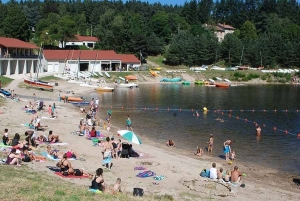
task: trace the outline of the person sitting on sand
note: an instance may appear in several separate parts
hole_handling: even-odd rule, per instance
[[[50,130],[49,133],[48,138],[49,142],[56,143],[54,142],[59,142],[59,135],[54,135],[52,130]]]
[[[36,140],[40,142],[47,142],[48,140],[47,136],[43,135],[41,135],[37,137]]]
[[[73,169],[71,164],[69,160],[68,159],[67,154],[64,154],[62,159],[57,163],[57,168],[58,166],[61,170],[61,173],[64,174],[64,173],[67,174],[72,174],[74,173],[74,169]]]
[[[117,178],[116,182],[113,187],[113,194],[116,194],[122,192],[121,187],[121,179],[119,178]]]
[[[20,142],[20,135],[17,133],[16,133],[12,141],[11,146],[16,149],[22,149],[24,147],[26,143],[24,143]]]
[[[235,166],[233,171],[231,171],[231,175],[230,182],[233,184],[238,184],[241,180],[242,175],[239,170],[238,167],[239,166]]]
[[[105,190],[105,185],[103,177],[103,170],[102,168],[98,168],[96,171],[96,173],[93,178],[92,180],[92,184],[91,184],[90,188],[94,190],[98,190],[104,192]]]
[[[170,140],[166,142],[166,145],[169,147],[174,147],[175,146],[175,142],[171,139],[168,139]]]
[[[210,174],[209,178],[212,179],[217,179],[217,174],[216,163],[213,163],[211,168],[210,169]]]
[[[3,138],[2,136],[2,141],[4,145],[8,145],[10,140],[9,141],[8,133],[8,129],[6,129],[8,128],[4,129]]]
[[[22,161],[25,162],[32,162],[30,161],[35,160],[35,155],[34,157],[33,153],[28,151],[28,147],[23,147],[23,154]]]
[[[27,142],[28,146],[31,146],[36,147],[36,143],[35,141],[36,135],[35,131],[31,130],[29,130],[25,132],[25,141]]]
[[[90,137],[96,137],[96,131],[94,126],[93,126],[91,131],[90,132]]]
[[[193,153],[198,156],[202,156],[203,154],[203,150],[197,146],[196,153]]]
[[[6,162],[8,165],[12,165],[21,166],[19,163],[20,158],[21,160],[21,155],[20,155],[16,153],[16,149],[13,148],[9,154],[8,154]]]
[[[236,158],[236,156],[235,151],[232,151],[231,154],[231,158],[230,156],[231,160],[235,160]]]
[[[228,170],[227,169],[225,176],[224,175],[223,179],[225,182],[230,182],[231,172]]]
[[[220,168],[217,172],[217,179],[219,179],[221,181],[223,178],[223,168]]]

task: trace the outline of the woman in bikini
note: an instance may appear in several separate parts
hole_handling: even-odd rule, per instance
[[[59,152],[59,150],[52,150],[50,145],[48,145],[47,148],[47,153],[53,157],[55,159],[59,159],[57,158],[62,159],[63,157],[63,153]]]
[[[197,146],[196,154],[195,152],[194,155],[201,156],[203,155],[203,150]]]
[[[65,173],[69,174],[73,174],[74,173],[74,169],[73,169],[71,164],[69,160],[68,162],[68,159],[67,154],[64,154],[62,159],[58,162],[57,167],[59,167],[61,169],[61,173],[63,174]]]
[[[96,171],[96,175],[93,177],[92,184],[90,188],[94,190],[98,190],[104,192],[105,190],[105,185],[103,177],[103,170],[102,168],[98,168]]]

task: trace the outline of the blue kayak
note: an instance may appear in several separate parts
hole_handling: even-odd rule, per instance
[[[6,96],[10,96],[12,94],[10,92],[3,89],[0,89],[0,93],[4,94]]]
[[[89,102],[71,102],[72,104],[77,106],[84,105],[89,105]]]

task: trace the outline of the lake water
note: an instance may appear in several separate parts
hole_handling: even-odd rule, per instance
[[[210,134],[214,134],[215,139],[213,157],[223,157],[222,143],[229,138],[235,140],[232,149],[237,153],[237,159],[299,174],[300,166],[300,140],[297,136],[300,131],[300,94],[300,86],[294,85],[249,85],[235,86],[228,89],[202,86],[186,86],[179,84],[141,84],[139,88],[129,89],[116,89],[114,93],[93,93],[86,96],[88,98],[99,96],[100,104],[103,109],[112,107],[113,113],[112,118],[113,124],[126,130],[126,116],[129,115],[133,123],[134,132],[142,138],[148,138],[160,143],[164,143],[169,139],[174,139],[177,148],[195,152],[196,145],[205,149]],[[260,124],[262,128],[261,139],[256,138],[254,122]],[[195,110],[199,111],[200,117],[192,116]],[[209,111],[204,113],[202,107],[207,107]],[[217,118],[221,118],[225,121],[220,123]]]

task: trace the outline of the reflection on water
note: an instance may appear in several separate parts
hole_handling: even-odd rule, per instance
[[[126,129],[126,115],[130,115],[135,133],[162,143],[171,138],[175,140],[177,147],[193,152],[197,145],[204,149],[207,145],[209,134],[214,134],[215,144],[213,156],[219,157],[222,153],[222,143],[228,139],[235,139],[232,149],[236,152],[238,160],[244,160],[278,168],[282,170],[295,171],[300,168],[300,163],[299,159],[300,151],[300,141],[296,136],[284,133],[285,130],[294,134],[300,133],[299,114],[295,111],[299,108],[300,100],[299,93],[300,87],[288,85],[239,86],[228,89],[200,86],[183,86],[180,84],[148,84],[142,85],[136,89],[116,89],[114,93],[90,94],[89,97],[100,96],[100,105],[104,108],[113,107],[113,112],[112,123],[123,129]],[[257,137],[254,122],[258,123],[262,129],[260,138]],[[192,115],[198,109],[200,116],[196,117]],[[209,112],[202,112],[202,107],[207,107]],[[229,115],[229,110],[232,110],[231,115]],[[218,112],[214,110],[225,110]],[[276,108],[277,112],[273,112]],[[221,119],[225,121],[217,120]]]

